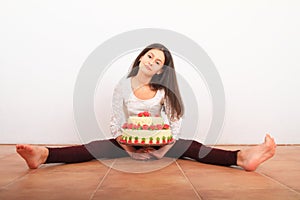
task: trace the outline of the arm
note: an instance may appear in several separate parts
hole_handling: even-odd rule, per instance
[[[112,104],[112,110],[110,123],[110,127],[112,135],[112,136],[116,138],[122,134],[122,129],[121,131],[122,122],[123,124],[125,122],[125,118],[123,108],[123,90],[121,82],[119,82],[119,84],[115,87],[113,95]]]
[[[148,151],[150,155],[154,156],[155,158],[159,159],[163,158],[166,153],[172,148],[176,141],[172,144],[166,145],[161,147],[161,148],[157,150],[153,149],[149,149],[149,151]]]

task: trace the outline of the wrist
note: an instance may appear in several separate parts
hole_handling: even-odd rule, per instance
[[[127,151],[127,152],[130,157],[134,157],[133,156],[135,152],[136,151]]]

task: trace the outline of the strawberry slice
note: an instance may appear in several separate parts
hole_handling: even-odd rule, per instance
[[[138,143],[138,137],[135,137],[134,143]]]
[[[145,142],[146,138],[142,138],[142,139],[141,143],[144,144],[145,144]]]
[[[128,125],[127,123],[124,123],[122,127],[124,129],[126,129]]]
[[[142,126],[143,131],[144,130],[148,130],[149,128],[149,126],[145,124]]]
[[[138,129],[138,125],[133,125],[133,129]]]
[[[127,128],[130,129],[134,128],[133,127],[133,124],[131,123],[129,124],[127,124]]]
[[[159,144],[160,142],[160,138],[158,136],[156,139],[156,143]]]
[[[164,135],[162,138],[162,143],[166,143],[166,137]]]
[[[150,137],[149,139],[149,143],[152,144],[153,142],[153,137]]]
[[[164,127],[160,124],[157,124],[156,127],[158,130],[162,130],[163,128]]]
[[[169,129],[170,126],[168,124],[164,124],[163,127],[163,129]]]
[[[150,115],[150,113],[146,111],[144,113],[143,111],[143,115],[146,117],[149,117]]]

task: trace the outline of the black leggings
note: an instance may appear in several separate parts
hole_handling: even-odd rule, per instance
[[[85,145],[70,146],[66,147],[53,148],[49,148],[49,155],[45,163],[76,163],[89,161],[95,159],[106,158],[110,159],[124,157],[129,157],[128,153],[123,149],[115,139],[111,139],[109,140],[100,140],[91,142]],[[167,153],[165,156],[173,158],[187,158],[195,160],[204,163],[224,166],[237,165],[237,156],[238,150],[234,151],[224,150],[208,147],[196,141],[179,139]]]

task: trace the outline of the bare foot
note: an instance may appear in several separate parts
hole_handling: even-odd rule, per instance
[[[35,146],[19,144],[17,145],[16,146],[16,150],[19,155],[25,160],[27,164],[30,169],[35,169],[37,168],[46,161],[49,153],[48,149],[44,147]]]
[[[276,146],[275,142],[273,138],[272,139],[268,133],[265,137],[265,139],[264,143],[244,150],[239,151],[238,154],[237,165],[243,168],[247,171],[255,171],[258,166],[265,161],[271,158],[275,153]]]

